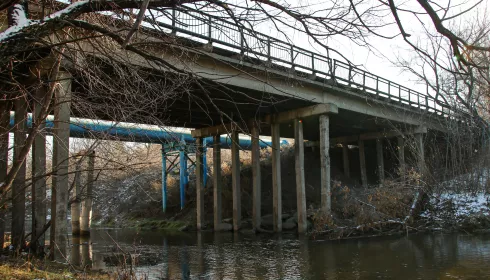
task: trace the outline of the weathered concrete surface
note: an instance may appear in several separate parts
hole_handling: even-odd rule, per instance
[[[261,216],[261,181],[260,158],[259,133],[259,128],[257,124],[252,125],[252,131],[251,135],[252,139],[252,170],[253,192],[253,203],[252,220],[253,228],[260,228]]]
[[[384,166],[383,147],[383,139],[376,139],[376,147],[377,157],[377,161],[378,167],[377,165],[378,179],[380,184],[382,184],[384,180],[385,176],[384,175]]]
[[[364,141],[363,140],[359,140],[358,144],[359,150],[360,167],[361,175],[361,179],[363,187],[366,188],[368,187],[367,176],[366,164],[365,149]]]
[[[301,120],[298,119],[294,121],[295,141],[295,162],[296,184],[297,202],[298,224],[298,233],[305,233],[307,230],[306,203],[305,185],[304,162],[304,149],[303,128]]]
[[[330,147],[329,136],[329,119],[328,115],[320,115],[319,119],[320,121],[320,149],[321,171],[321,207],[325,214],[326,213],[331,211],[331,193],[330,170],[330,158],[329,151]]]
[[[231,151],[232,157],[232,185],[233,207],[233,228],[236,232],[240,229],[241,221],[241,199],[240,176],[240,168],[239,149],[240,151],[238,132],[234,131],[231,136],[233,142]]]
[[[282,210],[282,198],[281,179],[280,144],[280,129],[279,124],[275,123],[271,125],[272,139],[272,177],[273,199],[273,215],[274,231],[279,232],[282,230],[282,216],[281,218]]]
[[[56,223],[54,235],[55,251],[55,255],[60,255],[67,256],[68,244],[67,234],[68,230],[67,223],[67,209],[69,194],[69,180],[68,176],[69,156],[69,131],[71,92],[71,75],[67,72],[60,72],[57,77],[58,83],[55,90],[56,104],[54,115],[55,122],[53,132],[53,168],[56,169],[56,175],[52,178],[56,181],[53,185],[56,195],[56,216],[54,220]]]
[[[87,181],[86,190],[86,194],[84,199],[82,202],[82,208],[80,220],[80,234],[86,236],[90,235],[91,221],[92,213],[93,193],[93,189],[95,177],[95,151],[91,151],[88,155]]]
[[[196,209],[197,215],[196,221],[197,225],[196,226],[198,230],[202,229],[204,225],[204,190],[203,161],[203,138],[196,138],[196,157],[195,166],[196,184],[195,182],[196,190]]]
[[[214,230],[220,230],[220,225],[222,217],[222,190],[221,167],[221,149],[220,136],[216,135],[212,138],[214,139],[213,150],[213,203],[214,225]]]

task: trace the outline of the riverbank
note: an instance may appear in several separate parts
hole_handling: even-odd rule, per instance
[[[103,280],[116,279],[107,273],[97,270],[83,270],[68,264],[66,264],[44,260],[39,260],[35,259],[29,260],[21,258],[11,258],[3,255],[0,259],[0,279],[30,280],[33,279],[60,280],[73,279],[96,280]]]

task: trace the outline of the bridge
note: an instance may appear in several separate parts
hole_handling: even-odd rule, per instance
[[[392,138],[397,140],[399,167],[405,169],[405,148],[408,135],[413,136],[418,171],[425,172],[424,136],[430,133],[437,134],[446,132],[446,123],[466,121],[467,115],[441,100],[434,99],[435,94],[429,88],[423,93],[373,74],[347,63],[330,57],[327,49],[322,55],[201,11],[181,8],[166,11],[168,20],[155,22],[148,18],[144,21],[159,27],[159,31],[144,24],[139,31],[154,42],[152,47],[164,63],[171,66],[174,71],[122,49],[112,50],[122,57],[121,63],[128,61],[134,65],[159,71],[170,76],[189,72],[202,83],[190,85],[191,95],[197,98],[175,98],[171,103],[159,104],[163,109],[154,118],[166,119],[168,126],[192,128],[193,148],[196,152],[195,171],[197,230],[205,228],[204,211],[205,164],[204,151],[206,144],[213,148],[213,168],[212,177],[214,218],[213,225],[215,230],[220,230],[222,221],[221,208],[221,194],[220,149],[224,147],[223,135],[228,135],[231,140],[232,162],[233,228],[236,232],[242,226],[239,151],[244,145],[239,139],[239,133],[251,136],[253,183],[253,225],[257,230],[261,225],[261,187],[260,160],[261,136],[271,136],[272,154],[273,226],[276,233],[282,230],[281,166],[280,155],[280,138],[294,138],[296,190],[299,234],[307,231],[304,164],[304,150],[315,146],[321,161],[321,209],[327,213],[331,207],[330,151],[337,148],[342,149],[342,170],[346,176],[350,176],[352,146],[358,147],[360,179],[363,186],[382,183],[385,178],[384,140]],[[89,92],[85,91],[68,63],[58,75],[57,104],[54,114],[54,151],[53,166],[58,166],[55,184],[62,200],[68,202],[68,148],[70,133],[70,117],[87,117],[76,107],[70,107],[72,93],[77,92],[77,98],[96,103]],[[15,100],[14,142],[25,143],[27,110],[25,101]],[[372,177],[366,163],[366,144],[369,140],[376,142],[376,182],[367,180]],[[45,155],[45,143],[40,132],[33,145],[34,156]],[[64,242],[66,231],[63,218],[55,218],[61,222],[56,227],[55,241]],[[45,160],[34,161],[33,174],[45,174]],[[98,119],[117,122],[101,108],[97,112]],[[103,58],[102,54],[85,44],[84,49],[92,52],[94,58]],[[134,132],[138,139],[148,138],[147,131]],[[20,189],[25,182],[16,179],[13,189]],[[58,207],[56,211],[58,216],[66,215],[66,210]],[[33,111],[33,115],[39,115],[40,105],[36,104]],[[14,154],[20,153],[22,145],[15,145]],[[13,219],[25,219],[14,212]],[[36,180],[33,185],[44,184],[41,180]]]

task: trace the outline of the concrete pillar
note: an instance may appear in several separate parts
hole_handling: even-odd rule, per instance
[[[385,177],[384,176],[384,167],[383,148],[383,139],[379,138],[376,140],[377,162],[377,165],[378,163],[377,170],[378,174],[379,184],[382,185]]]
[[[201,230],[204,226],[204,193],[203,158],[203,138],[196,138],[196,154],[195,169],[196,181],[195,185],[196,189],[196,201],[197,219],[196,217],[197,225],[197,230]]]
[[[180,178],[179,183],[180,189],[180,202],[181,210],[184,208],[185,204],[185,194],[186,176],[185,174],[187,171],[186,165],[187,159],[184,151],[180,151],[179,154],[179,164],[180,168],[179,175]]]
[[[272,147],[272,176],[273,198],[273,225],[274,231],[278,232],[282,232],[282,198],[281,175],[281,164],[280,157],[281,159],[280,138],[280,127],[278,123],[274,123],[271,125]]]
[[[325,214],[331,211],[331,193],[330,170],[330,162],[329,149],[330,145],[329,132],[329,119],[328,115],[320,115],[319,119],[320,127],[320,148],[321,170],[321,207]]]
[[[80,237],[76,236],[77,237],[72,237],[71,241],[71,245],[70,260],[70,264],[74,266],[79,267],[81,263],[80,254],[80,250],[81,244]]]
[[[259,133],[260,135],[258,124],[254,123],[251,130],[252,144],[252,170],[253,192],[253,206],[252,221],[254,229],[260,228],[261,222],[261,177],[260,162],[260,158]]]
[[[32,237],[37,237],[41,232],[46,222],[47,207],[46,200],[46,179],[45,175],[46,171],[46,143],[45,120],[41,120],[38,125],[35,123],[39,118],[40,113],[46,92],[44,87],[40,87],[36,93],[33,109],[33,124],[38,126],[38,132],[36,133],[32,147],[32,176],[33,180],[32,191]],[[39,238],[35,250],[40,246],[44,248],[45,241],[44,234]]]
[[[166,156],[166,152],[165,147],[163,144],[161,148],[162,168],[162,209],[163,213],[165,213],[167,208],[167,173],[166,160],[167,162]]]
[[[221,150],[220,135],[214,135],[213,138],[213,187],[214,217],[214,227],[215,231],[220,230],[220,226],[222,219],[222,189],[221,166]]]
[[[398,136],[397,139],[399,165],[400,175],[402,179],[403,181],[405,177],[405,168],[406,170],[405,163],[405,140],[403,136]]]
[[[55,154],[53,160],[53,168],[57,172],[53,174],[55,182],[56,204],[55,210],[56,214],[55,220],[55,234],[54,238],[55,256],[59,254],[67,257],[68,242],[67,211],[69,192],[68,167],[69,165],[69,140],[70,132],[69,128],[70,116],[71,90],[71,75],[67,72],[59,72],[55,92],[54,122],[53,135],[53,151]]]
[[[76,236],[80,235],[80,206],[81,184],[81,178],[80,174],[81,164],[79,160],[76,164],[75,169],[74,182],[74,186],[72,190],[71,205],[71,215],[72,235]]]
[[[15,113],[14,142],[14,149],[13,153],[14,163],[21,166],[14,179],[12,186],[12,219],[11,236],[12,244],[16,250],[22,246],[24,242],[25,210],[26,174],[26,161],[18,158],[21,156],[21,152],[24,147],[26,139],[27,127],[26,123],[27,117],[27,101],[23,95],[21,95],[14,101]]]
[[[233,213],[233,228],[235,231],[239,230],[241,223],[241,201],[240,174],[240,170],[239,147],[239,141],[238,132],[234,131],[231,135],[232,145],[231,151],[232,157],[232,179]]]
[[[80,234],[86,236],[90,235],[91,220],[92,212],[93,193],[93,189],[95,177],[95,151],[91,151],[88,156],[87,179],[85,195],[85,198],[82,203],[82,207],[80,229]]]
[[[348,154],[349,152],[348,146],[345,142],[344,144],[343,142],[342,147],[343,165],[344,175],[349,178],[350,176],[350,169],[349,156]]]
[[[423,140],[423,134],[421,133],[417,133],[419,134],[415,134],[415,138],[417,153],[417,160],[419,173],[423,176],[426,170],[424,169],[426,168],[425,163],[425,156]]]
[[[363,187],[366,188],[368,187],[367,176],[366,166],[365,153],[365,149],[364,142],[363,140],[359,140],[358,144],[359,148],[360,169],[361,173],[361,179]]]
[[[294,121],[295,151],[295,168],[296,182],[297,204],[298,226],[298,233],[305,233],[307,230],[306,200],[305,191],[305,185],[304,162],[304,148],[303,127],[302,120],[296,119]]]
[[[0,182],[4,182],[6,180],[8,167],[8,155],[9,133],[9,127],[11,106],[11,102],[7,101],[0,101]],[[6,204],[5,202],[4,205],[0,205],[0,248],[4,247],[5,220]],[[4,187],[0,187],[0,196],[4,197],[5,193]]]

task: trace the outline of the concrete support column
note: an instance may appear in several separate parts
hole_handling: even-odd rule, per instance
[[[281,176],[281,163],[280,159],[281,155],[280,142],[280,127],[278,123],[274,123],[271,125],[272,147],[272,177],[273,199],[273,228],[275,232],[282,232],[282,199]]]
[[[71,216],[72,234],[75,236],[80,235],[80,205],[81,183],[81,178],[80,173],[81,165],[80,161],[78,161],[75,167],[74,188],[73,186],[71,201]]]
[[[35,123],[40,117],[40,111],[44,102],[46,91],[44,87],[41,87],[37,90],[33,107],[33,124],[38,126],[38,131],[36,133],[32,147],[32,173],[33,183],[31,193],[32,191],[32,237],[34,238],[41,234],[41,232],[46,222],[47,207],[46,200],[46,179],[45,175],[46,171],[46,143],[45,120],[40,120],[39,124]],[[44,234],[38,238],[35,250],[40,246],[44,248],[45,241]]]
[[[400,175],[403,180],[405,179],[405,168],[406,170],[405,163],[405,140],[403,136],[398,136],[397,139],[398,153],[399,165]]]
[[[377,170],[378,174],[379,184],[382,185],[385,177],[384,174],[384,167],[383,148],[383,139],[379,138],[376,140],[377,162],[377,165],[378,163]]]
[[[216,231],[220,230],[220,226],[222,219],[222,189],[221,166],[221,150],[220,135],[215,135],[213,138],[213,186],[214,216],[214,230]]]
[[[14,101],[15,113],[14,142],[13,164],[19,165],[21,166],[16,175],[12,184],[12,217],[11,238],[12,244],[16,250],[20,249],[24,242],[25,210],[26,174],[26,162],[24,159],[20,159],[22,151],[24,147],[26,139],[27,127],[26,123],[27,117],[27,101],[25,96],[21,95]]]
[[[201,230],[204,226],[204,191],[203,156],[203,138],[196,138],[196,160],[195,165],[196,184],[195,182],[196,190],[196,201],[197,219],[196,217],[197,223],[197,230]]]
[[[345,142],[344,144],[343,142],[342,147],[343,165],[344,175],[349,178],[350,176],[350,169],[349,156],[348,154],[349,152],[348,146]]]
[[[185,204],[185,194],[186,178],[187,166],[186,168],[187,159],[184,151],[180,151],[179,154],[179,161],[180,169],[179,173],[180,181],[179,179],[180,193],[180,204],[181,210],[184,208]]]
[[[419,134],[415,134],[415,142],[417,151],[417,160],[419,173],[423,176],[426,170],[425,161],[425,156],[423,138],[423,134],[421,133],[417,133]]]
[[[260,135],[258,124],[254,123],[251,130],[252,144],[252,164],[253,198],[253,210],[252,217],[253,228],[256,229],[260,228],[261,222],[261,177],[260,162],[260,158],[259,133]]]
[[[10,119],[11,103],[8,101],[0,101],[0,182],[4,182],[6,180],[8,167],[8,155],[9,133],[9,125]],[[4,247],[5,218],[6,206],[5,202],[4,205],[0,205],[0,248]],[[0,187],[0,195],[5,195],[4,187]]]
[[[320,127],[320,148],[321,170],[321,207],[325,214],[331,211],[331,193],[330,170],[330,162],[329,149],[330,145],[329,132],[329,119],[328,115],[320,115],[319,119]]]
[[[231,150],[232,158],[232,185],[233,207],[233,228],[235,231],[239,230],[241,223],[241,202],[240,173],[239,144],[239,132],[235,131],[231,133],[232,146]]]
[[[295,149],[295,168],[296,182],[297,204],[298,226],[298,233],[305,233],[307,229],[306,200],[305,191],[304,159],[304,149],[303,126],[303,122],[299,119],[295,119],[294,122]]]
[[[166,162],[167,162],[165,146],[163,144],[161,148],[162,168],[162,209],[163,213],[165,213],[167,208],[167,171]]]
[[[71,74],[67,72],[60,72],[56,78],[58,82],[56,86],[55,93],[54,125],[53,132],[53,149],[54,155],[52,168],[56,170],[53,178],[55,181],[54,185],[56,196],[56,203],[55,208],[51,211],[56,213],[54,235],[54,246],[50,246],[55,250],[56,255],[61,254],[67,257],[68,242],[67,211],[69,192],[68,167],[69,165],[69,140],[70,132],[69,128],[70,116],[71,90]]]
[[[358,144],[359,150],[360,167],[361,175],[361,179],[363,187],[366,188],[368,187],[367,176],[366,166],[365,151],[364,141],[363,140],[359,140]]]
[[[82,203],[82,207],[80,229],[80,234],[86,236],[90,235],[91,220],[92,212],[93,193],[93,189],[95,177],[95,151],[91,151],[88,156],[87,179],[85,195],[85,198]]]

